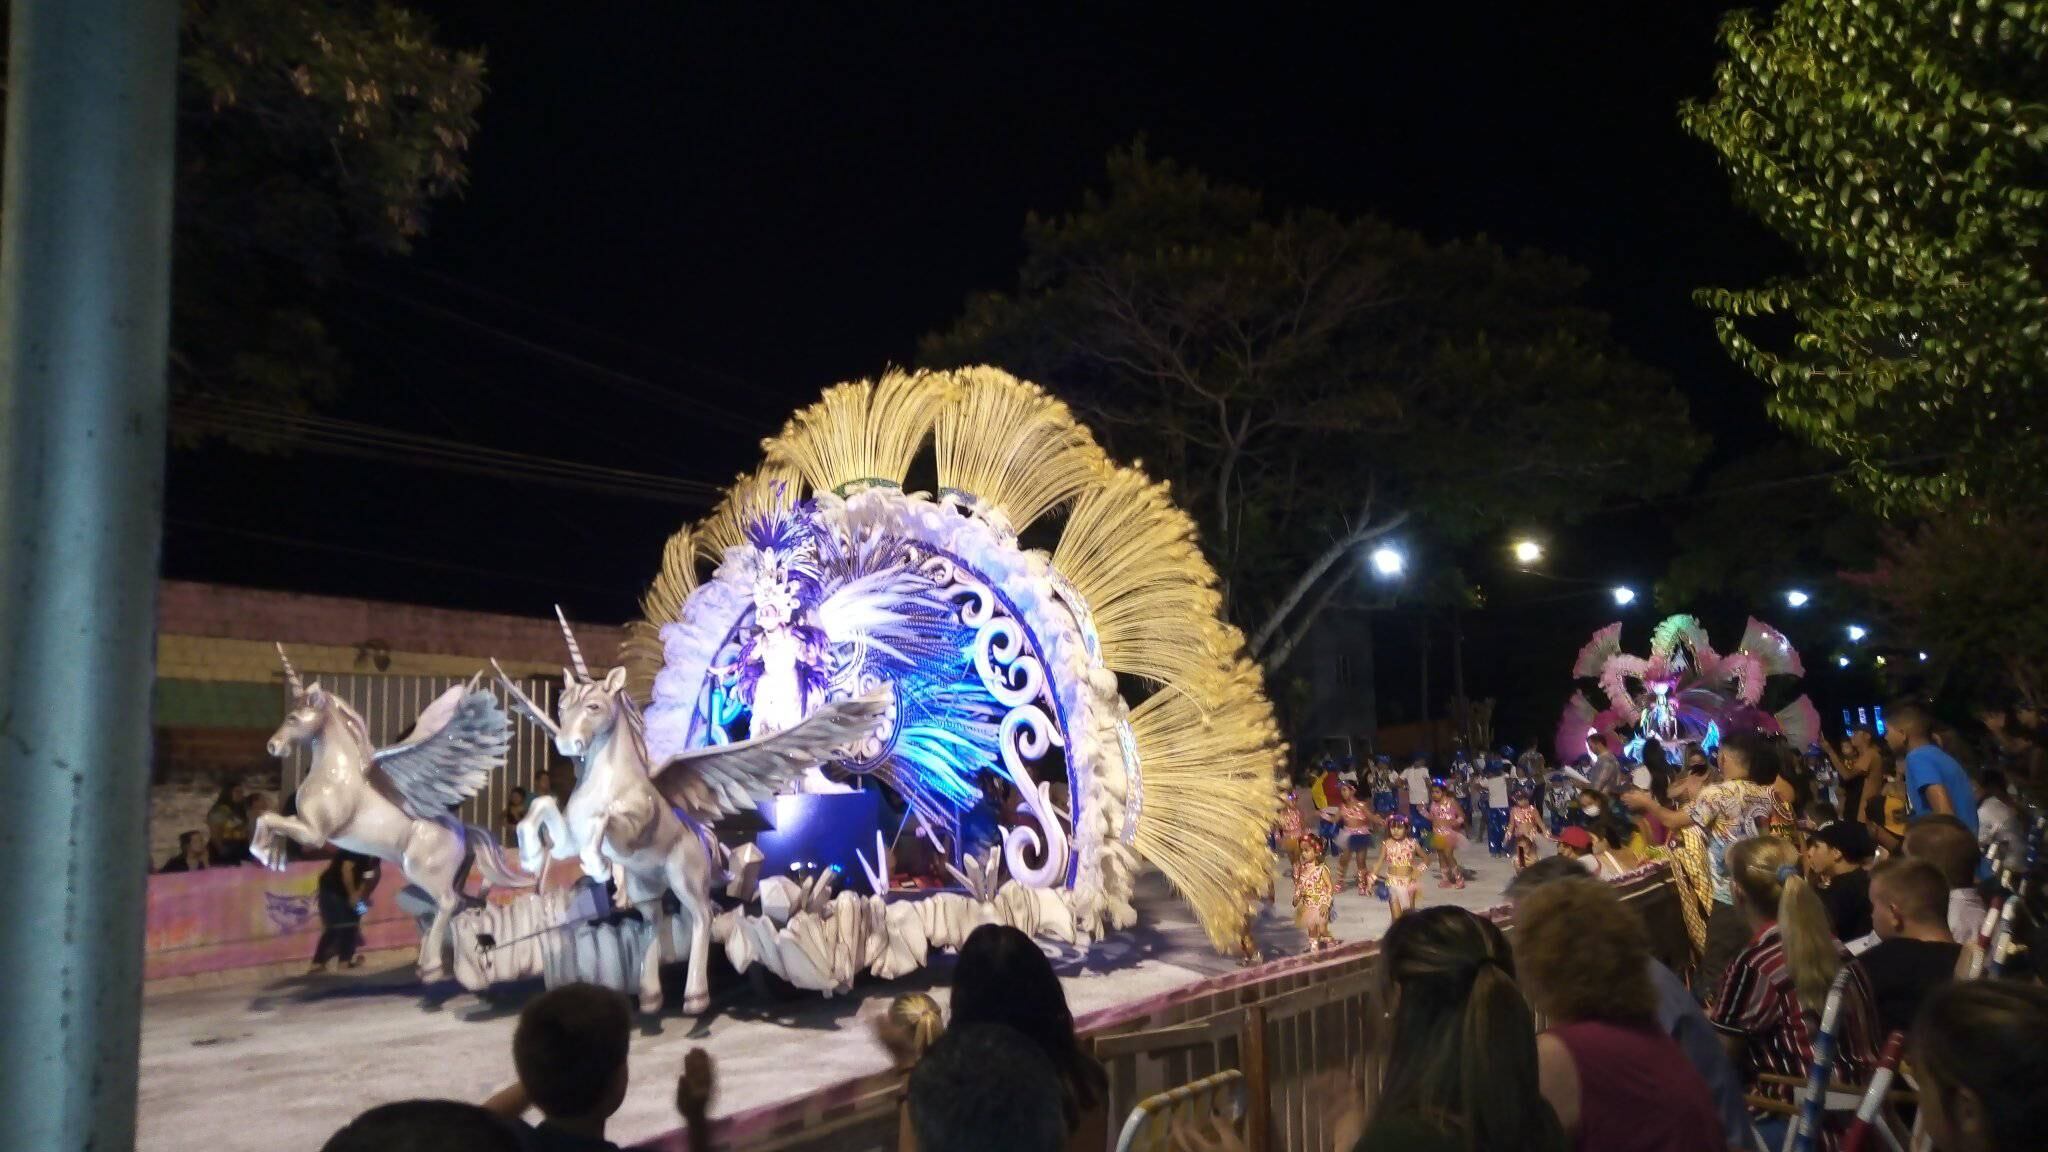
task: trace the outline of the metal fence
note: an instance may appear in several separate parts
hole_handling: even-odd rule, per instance
[[[1379,1040],[1378,944],[1374,941],[1212,980],[1086,1029],[1087,1039],[1109,1075],[1111,1134],[1140,1101],[1225,1070],[1242,1071],[1246,1089],[1245,1140],[1249,1152],[1324,1152],[1332,1143],[1318,1081],[1329,1073],[1361,1067]],[[759,1152],[896,1152],[904,1080],[900,1073],[882,1073],[833,1086],[807,1097],[733,1117],[715,1126],[715,1146]],[[1659,958],[1682,961],[1689,951],[1674,889],[1663,869],[1620,885],[1620,894],[1643,918]],[[681,1152],[687,1145],[680,1131],[641,1147]],[[1512,923],[1501,923],[1512,939]]]
[[[505,762],[478,794],[461,807],[463,821],[491,830],[507,845],[513,842],[513,830],[502,821],[511,788],[522,787],[532,796],[537,773],[549,771],[559,786],[573,782],[574,765],[556,752],[546,735],[514,711],[503,686],[488,678],[479,685],[490,690],[512,715],[512,742]],[[391,745],[408,732],[421,711],[447,688],[467,682],[468,677],[348,673],[321,673],[318,677],[324,689],[340,698],[363,717],[374,747]],[[280,796],[292,796],[309,767],[309,752],[303,745],[281,764]],[[554,678],[519,679],[519,687],[540,707],[552,712],[560,684]]]

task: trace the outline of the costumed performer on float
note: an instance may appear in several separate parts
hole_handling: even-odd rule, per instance
[[[1396,921],[1419,904],[1419,879],[1423,866],[1419,856],[1420,844],[1409,836],[1409,823],[1406,818],[1396,815],[1387,820],[1387,838],[1381,848],[1375,871],[1378,877],[1386,886],[1391,915]]]
[[[1464,813],[1443,781],[1434,786],[1430,814],[1432,823],[1431,839],[1442,873],[1441,887],[1460,889],[1465,888],[1466,878],[1457,856],[1458,852],[1468,842],[1463,831],[1465,824]]]
[[[1300,837],[1295,874],[1294,905],[1297,911],[1297,921],[1308,936],[1311,950],[1319,951],[1337,942],[1329,929],[1335,894],[1335,886],[1326,858],[1326,847],[1320,837],[1313,833]]]

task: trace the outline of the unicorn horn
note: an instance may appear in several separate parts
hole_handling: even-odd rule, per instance
[[[587,681],[591,678],[579,646],[560,606],[556,604],[555,609],[562,628],[575,671],[579,677]]]
[[[295,697],[303,694],[303,686],[300,676],[293,667],[281,643],[275,645],[284,669],[289,689]]]

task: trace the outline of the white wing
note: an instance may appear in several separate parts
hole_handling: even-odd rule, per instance
[[[450,689],[425,709],[405,741],[374,753],[373,764],[408,813],[418,819],[437,819],[446,816],[449,808],[474,796],[504,759],[511,740],[510,720],[491,692],[476,687],[475,682]]]
[[[796,725],[767,737],[682,751],[652,772],[653,783],[665,798],[701,821],[710,821],[749,810],[787,788],[806,771],[841,756],[872,733],[886,710],[887,698],[879,695],[825,703]]]
[[[910,568],[898,566],[858,577],[838,586],[811,613],[812,620],[834,646],[859,642],[869,649],[906,664],[915,662],[935,640],[934,626],[943,626],[948,618],[944,604],[932,597],[934,586],[930,580]]]

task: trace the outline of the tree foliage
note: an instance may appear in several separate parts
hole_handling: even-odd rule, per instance
[[[358,251],[402,253],[423,230],[431,202],[459,192],[466,178],[466,155],[485,87],[482,53],[452,51],[436,43],[434,27],[417,12],[380,0],[185,0],[181,19],[173,267],[172,384],[177,399],[228,398],[276,406],[298,406],[338,384],[344,368],[320,316],[320,303],[345,255]]]
[[[1276,668],[1329,598],[1360,583],[1359,546],[1400,526],[1455,540],[1501,524],[1564,520],[1616,493],[1654,490],[1681,482],[1700,450],[1682,399],[1662,376],[1626,355],[1610,337],[1607,318],[1576,300],[1585,273],[1540,252],[1508,252],[1482,238],[1439,245],[1369,216],[1348,220],[1323,211],[1270,214],[1258,194],[1148,156],[1140,147],[1110,157],[1108,188],[1068,215],[1027,221],[1025,260],[1015,289],[972,297],[959,322],[922,342],[921,358],[938,366],[990,361],[1051,386],[1088,417],[1113,448],[1169,481],[1202,525],[1207,551],[1225,580],[1232,613],[1253,637],[1254,653]]]
[[[1769,412],[1787,428],[1850,463],[1854,480],[1884,509],[1926,510],[1970,498],[2039,498],[2048,483],[2048,95],[2048,0],[1787,0],[1768,18],[1742,11],[1726,20],[1720,34],[1729,58],[1717,69],[1715,96],[1683,108],[1682,123],[1718,151],[1740,201],[1794,248],[1806,269],[1750,289],[1702,291],[1726,350],[1770,387]]]
[[[1656,591],[1661,610],[1701,613],[1720,608],[1757,613],[1774,620],[1787,590],[1797,588],[1832,604],[1826,588],[1842,570],[1869,565],[1878,553],[1879,522],[1864,508],[1831,485],[1829,461],[1810,448],[1779,441],[1738,457],[1712,471],[1680,518],[1675,535],[1678,549]]]
[[[1986,516],[1966,507],[1934,517],[1912,530],[1890,532],[1875,568],[1847,577],[1872,595],[1887,624],[1900,630],[1914,644],[1928,649],[1947,678],[1981,694],[1994,697],[2012,691],[2037,708],[2048,703],[2048,599],[2041,594],[2048,581],[2048,536],[2036,523],[2014,516]]]

